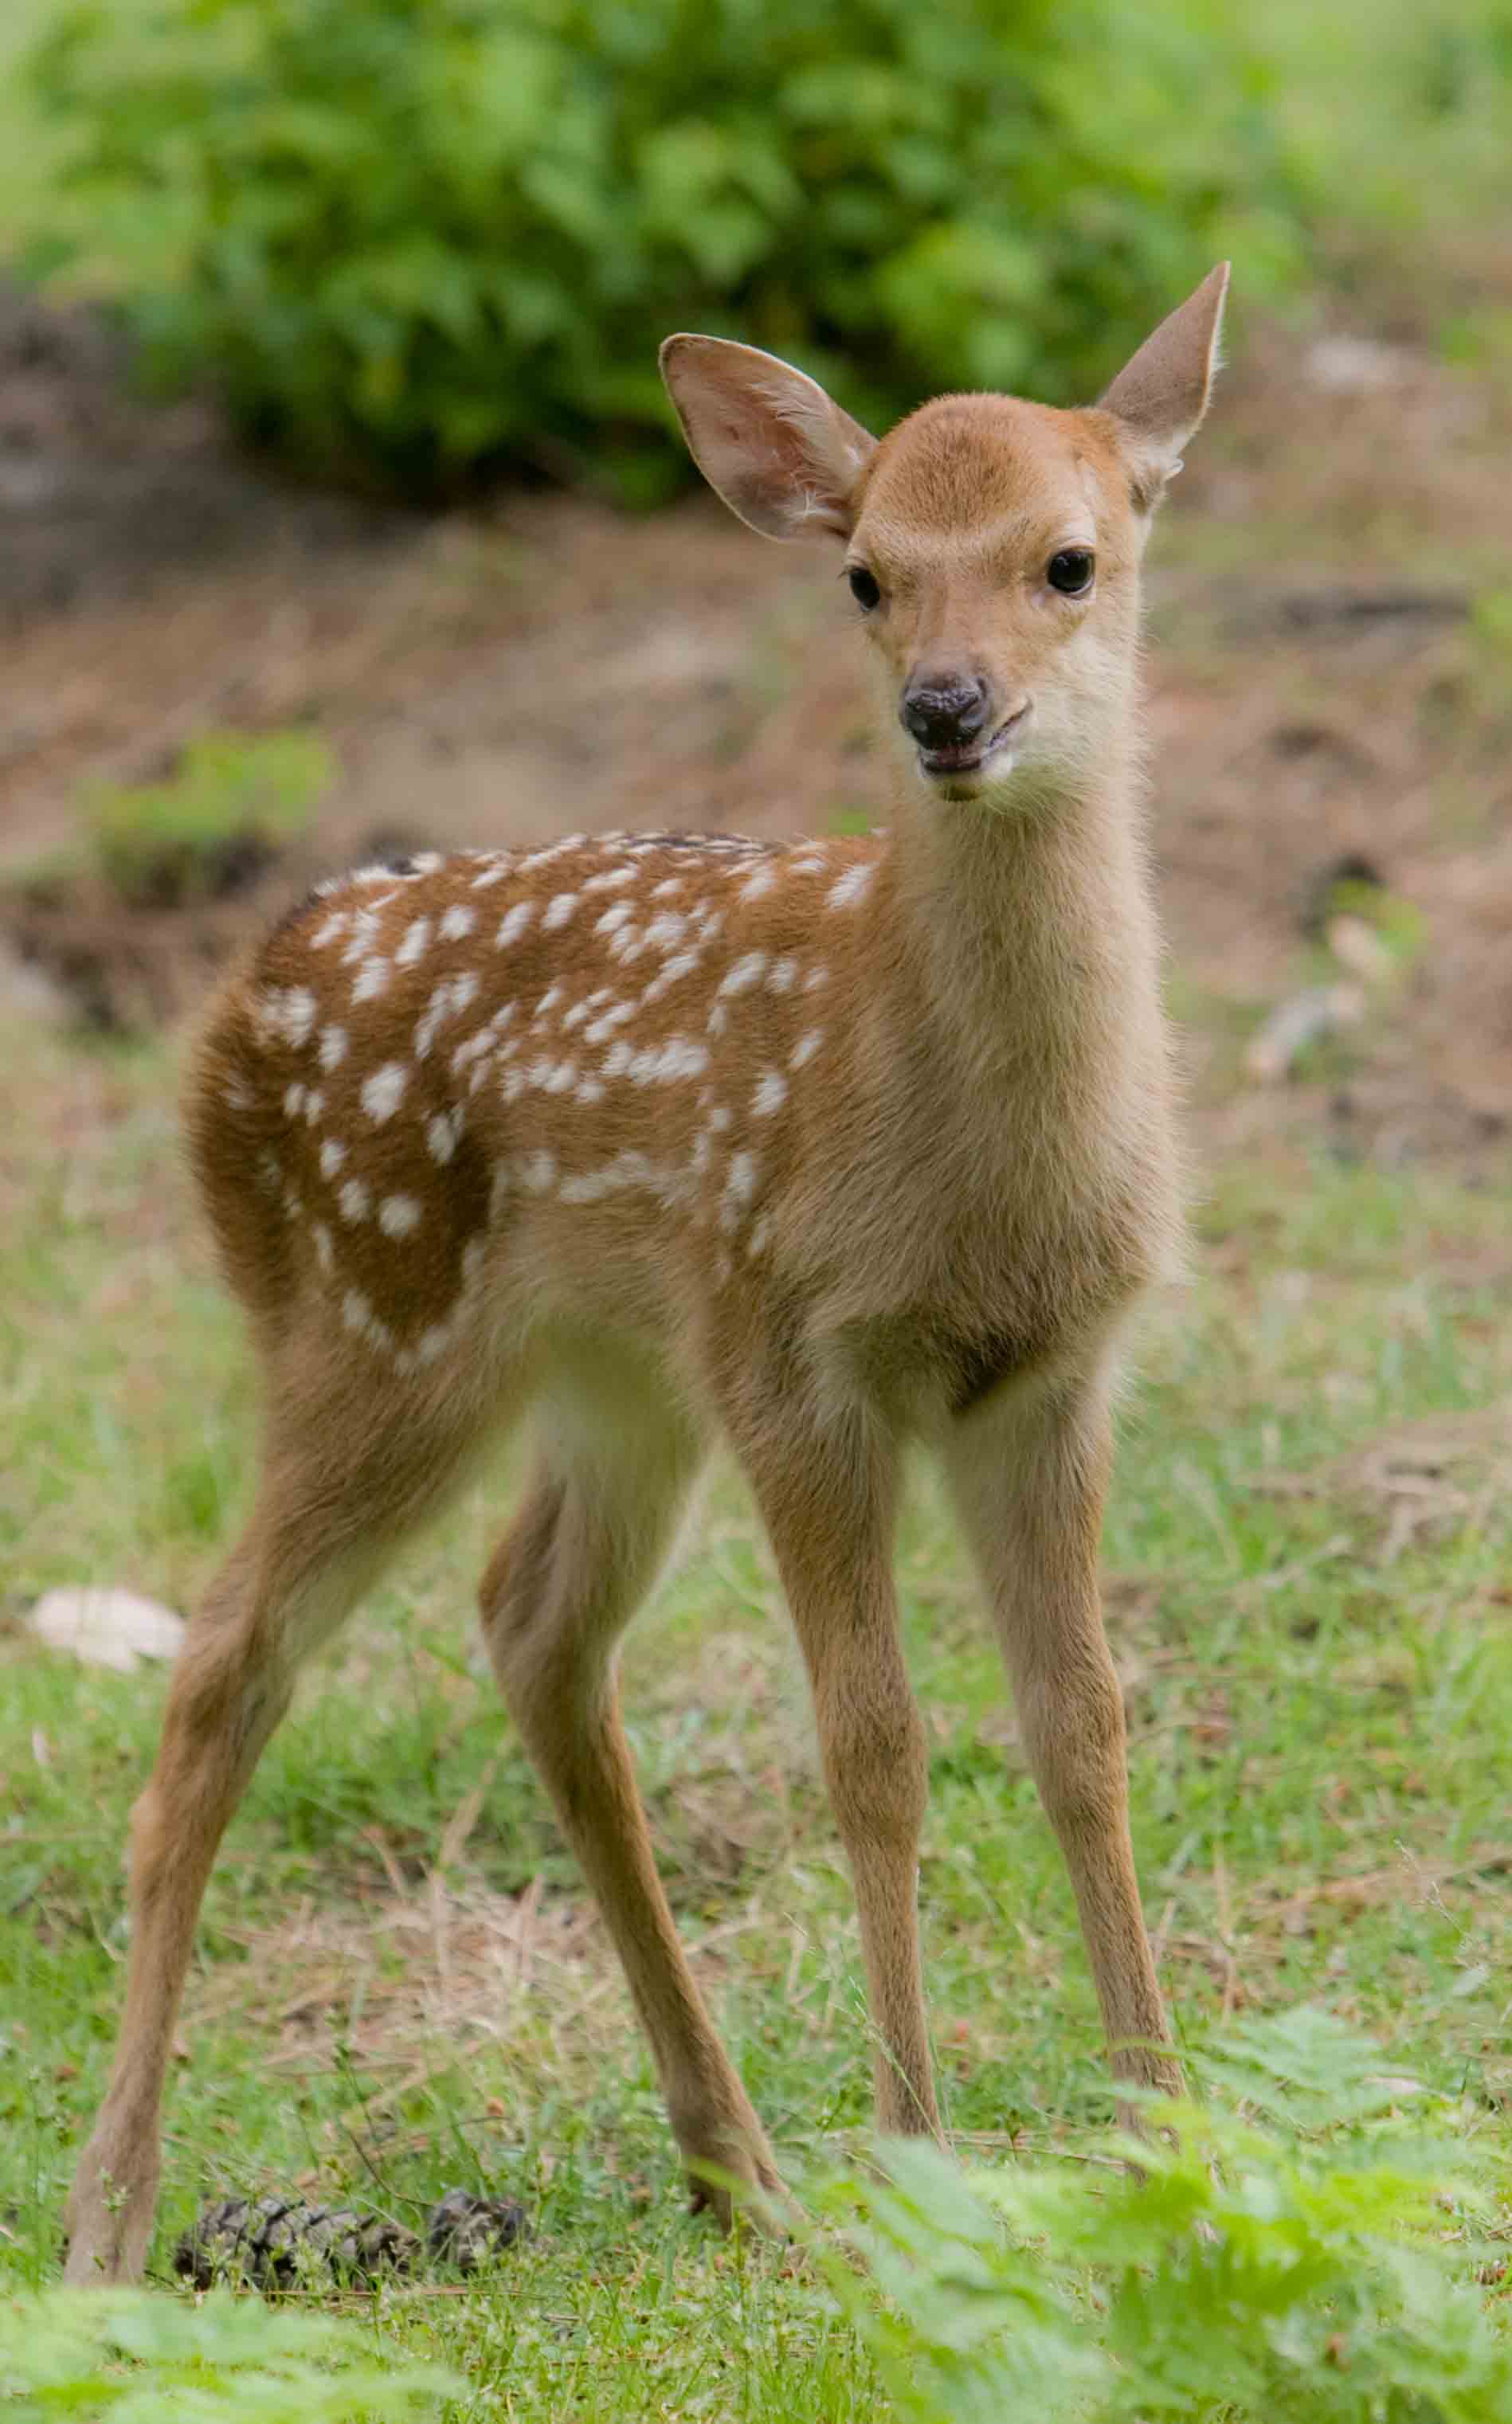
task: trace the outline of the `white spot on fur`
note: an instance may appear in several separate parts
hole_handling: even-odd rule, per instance
[[[789,1058],[789,1069],[794,1072],[804,1067],[819,1049],[823,1040],[823,1029],[809,1029],[796,1044]]]
[[[322,949],[344,933],[350,920],[351,913],[338,911],[328,914],[310,939],[310,949]]]
[[[435,988],[426,1010],[416,1027],[414,1042],[417,1060],[427,1058],[440,1026],[468,1008],[479,992],[479,979],[474,971],[466,969],[441,982]]]
[[[819,990],[828,983],[829,972],[825,965],[819,965],[811,969],[804,981],[803,990],[806,995]]]
[[[252,1107],[254,1099],[252,1092],[238,1079],[231,1079],[222,1087],[222,1098],[227,1107],[235,1111],[245,1110]]]
[[[327,1181],[332,1180],[345,1162],[347,1156],[347,1146],[336,1139],[327,1139],[321,1146],[319,1166],[322,1177]]]
[[[306,1089],[299,1083],[292,1083],[285,1090],[282,1106],[285,1118],[291,1120],[298,1116],[304,1106]]]
[[[367,1300],[358,1289],[347,1290],[342,1301],[342,1318],[347,1328],[374,1347],[388,1351],[392,1351],[394,1345],[392,1333],[383,1322],[377,1318]]]
[[[619,889],[636,881],[637,871],[633,867],[619,867],[588,878],[582,887],[584,893],[598,893]]]
[[[511,861],[506,857],[485,867],[484,870],[472,880],[470,888],[474,891],[489,888],[502,880],[510,871]]]
[[[767,989],[774,995],[785,995],[791,990],[796,981],[798,972],[798,961],[791,957],[783,957],[774,962],[767,976]]]
[[[325,1223],[318,1222],[313,1225],[312,1234],[318,1261],[323,1271],[328,1275],[333,1268],[334,1252],[330,1231]]]
[[[683,915],[665,910],[652,918],[645,929],[645,941],[648,947],[669,952],[682,940],[687,927],[687,919]]]
[[[534,902],[529,900],[515,903],[504,916],[496,937],[495,949],[507,949],[519,939],[528,927],[534,914]]]
[[[325,1098],[322,1090],[312,1088],[307,1093],[304,1110],[306,1124],[312,1128],[318,1122],[325,1108]]]
[[[464,939],[474,930],[477,922],[477,911],[467,904],[454,904],[446,910],[440,921],[439,933],[442,940],[456,941]]]
[[[695,949],[676,952],[665,962],[660,974],[643,996],[643,1000],[649,1001],[659,998],[675,983],[695,969],[701,959],[701,953]]]
[[[384,1124],[394,1115],[408,1085],[408,1072],[404,1064],[390,1060],[365,1080],[360,1088],[360,1098],[364,1110],[375,1124]]]
[[[341,955],[341,965],[354,965],[371,953],[379,933],[379,918],[370,906],[354,913],[351,919],[351,935],[346,947]]]
[[[636,1054],[627,1064],[627,1073],[635,1084],[671,1082],[702,1075],[708,1066],[708,1056],[706,1047],[676,1034],[665,1040],[661,1045],[648,1047]]]
[[[429,946],[433,929],[432,919],[423,917],[411,921],[394,955],[395,965],[409,966],[417,964]]]
[[[752,1111],[755,1117],[770,1117],[781,1108],[788,1096],[787,1079],[777,1072],[770,1069],[763,1073],[753,1095]]]
[[[565,989],[560,983],[553,983],[537,1002],[533,1023],[538,1026],[545,1023],[551,1012],[564,997]]]
[[[428,1120],[425,1126],[426,1143],[432,1158],[440,1165],[448,1164],[454,1156],[463,1124],[461,1110],[454,1110],[437,1114]]]
[[[584,1030],[584,1044],[595,1045],[608,1039],[616,1029],[633,1017],[635,1005],[621,1003],[604,1012]]]
[[[579,896],[575,893],[560,893],[550,900],[541,920],[545,931],[554,931],[565,925],[572,916],[577,905]]]
[[[379,1227],[389,1236],[396,1239],[408,1236],[419,1225],[422,1216],[422,1207],[411,1196],[396,1194],[385,1198],[380,1204],[378,1214]]]
[[[742,901],[753,901],[769,894],[776,888],[777,878],[774,870],[770,865],[759,868],[741,884],[740,897]]]
[[[720,1211],[720,1227],[724,1234],[732,1236],[739,1225],[743,1211],[749,1204],[756,1189],[757,1163],[754,1155],[742,1151],[732,1156],[728,1168]]]
[[[747,992],[759,983],[768,965],[768,955],[765,951],[757,950],[746,954],[731,967],[719,987],[720,997],[733,997]]]
[[[545,1193],[554,1185],[556,1177],[556,1162],[550,1152],[542,1150],[519,1158],[516,1166],[518,1184],[528,1191],[534,1193]]]
[[[596,922],[595,931],[609,935],[615,933],[627,925],[633,917],[635,913],[633,904],[627,902],[616,902],[603,912]]]
[[[312,1029],[317,1013],[315,996],[305,987],[285,990],[270,989],[263,997],[263,1023],[290,1045],[296,1048],[304,1045]]]
[[[345,1029],[336,1025],[327,1025],[322,1031],[319,1046],[319,1061],[322,1071],[330,1072],[342,1063],[348,1050],[348,1038]]]
[[[578,833],[564,837],[556,843],[531,853],[519,862],[520,873],[528,873],[584,846],[586,839],[584,835]]]
[[[757,1219],[753,1227],[746,1250],[749,1258],[755,1259],[764,1252],[769,1242],[771,1227],[770,1216],[763,1214]]]
[[[390,964],[386,958],[376,955],[365,961],[352,988],[352,1001],[358,1003],[380,997],[387,987],[390,971]]]
[[[679,896],[683,888],[683,879],[675,876],[663,879],[652,887],[650,895],[652,899],[672,899]]]
[[[875,871],[871,862],[861,862],[847,870],[830,888],[826,896],[828,905],[832,908],[852,907],[861,901],[869,888]]]
[[[371,1207],[371,1199],[368,1188],[361,1180],[354,1178],[343,1184],[338,1198],[339,1206],[342,1219],[353,1225],[367,1218]]]

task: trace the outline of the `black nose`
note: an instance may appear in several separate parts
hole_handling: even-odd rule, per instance
[[[985,684],[975,678],[955,678],[913,683],[904,693],[899,711],[904,727],[924,749],[938,750],[958,746],[977,737],[987,721],[988,704]]]

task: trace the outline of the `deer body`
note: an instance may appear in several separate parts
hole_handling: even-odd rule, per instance
[[[1144,348],[1097,414],[1053,414],[1001,399],[946,399],[877,447],[797,372],[716,340],[671,340],[666,373],[699,460],[739,512],[779,535],[827,525],[848,540],[857,598],[885,618],[883,676],[904,684],[893,825],[860,842],[620,836],[403,862],[330,884],[275,931],[206,1023],[187,1096],[193,1163],[230,1280],[248,1310],[267,1384],[263,1479],[250,1526],[209,1594],[176,1671],[157,1767],[134,1818],[132,1971],[118,2065],[72,2200],[71,2278],[118,2277],[140,2268],[151,2218],[161,2082],[201,1890],[221,1833],[310,1646],[342,1618],[403,1537],[528,1406],[539,1435],[533,1483],[482,1586],[484,1626],[501,1684],[616,1939],[687,2161],[773,2186],[771,2151],[705,2013],[659,1884],[618,1715],[614,1653],[715,1435],[731,1440],[766,1520],[812,1681],[825,1773],[857,1886],[884,2127],[935,2129],[914,1898],[926,1754],[899,1649],[888,1558],[899,1453],[912,1435],[942,1454],[1013,1678],[1025,1745],[1071,1868],[1116,2065],[1138,2079],[1173,2079],[1128,1847],[1121,1701],[1101,1630],[1095,1570],[1118,1336],[1131,1304],[1175,1260],[1181,1226],[1154,928],[1143,860],[1132,701],[1142,519],[1206,397],[1221,284],[1213,281]],[[1097,554],[1100,609],[1068,605],[1038,567]]]

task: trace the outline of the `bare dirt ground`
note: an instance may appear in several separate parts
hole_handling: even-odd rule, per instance
[[[821,555],[759,544],[703,496],[645,520],[575,497],[511,495],[472,512],[428,519],[283,485],[234,452],[205,406],[151,407],[129,397],[117,353],[96,325],[0,290],[0,623],[6,660],[0,729],[0,918],[12,958],[54,972],[100,1020],[172,1017],[190,1006],[227,950],[322,869],[381,848],[647,823],[757,831],[884,820],[887,797],[847,600]],[[1395,331],[1293,332],[1252,324],[1153,549],[1151,691],[1155,847],[1201,1121],[1219,1148],[1309,1127],[1345,1153],[1504,1165],[1512,1134],[1512,395],[1507,379],[1457,373]],[[186,912],[126,910],[86,884],[30,892],[15,878],[72,835],[88,785],[161,774],[197,731],[314,722],[342,768],[310,839],[235,896]],[[1423,921],[1410,972],[1280,1091],[1244,1082],[1241,1046],[1261,1013],[1319,974],[1307,917],[1330,869],[1361,858]]]

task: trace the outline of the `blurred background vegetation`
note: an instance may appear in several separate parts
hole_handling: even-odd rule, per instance
[[[23,263],[119,306],[158,381],[211,381],[244,431],[304,466],[427,496],[485,470],[560,472],[629,501],[654,501],[687,475],[655,377],[656,341],[679,325],[734,333],[803,359],[862,416],[882,421],[942,386],[1000,386],[1068,401],[1092,394],[1151,322],[1220,254],[1241,257],[1247,299],[1297,295],[1327,263],[1345,280],[1367,269],[1372,248],[1511,199],[1512,0],[1381,0],[1347,10],[1216,0],[12,0],[5,34],[20,60],[0,123],[0,191]]]

